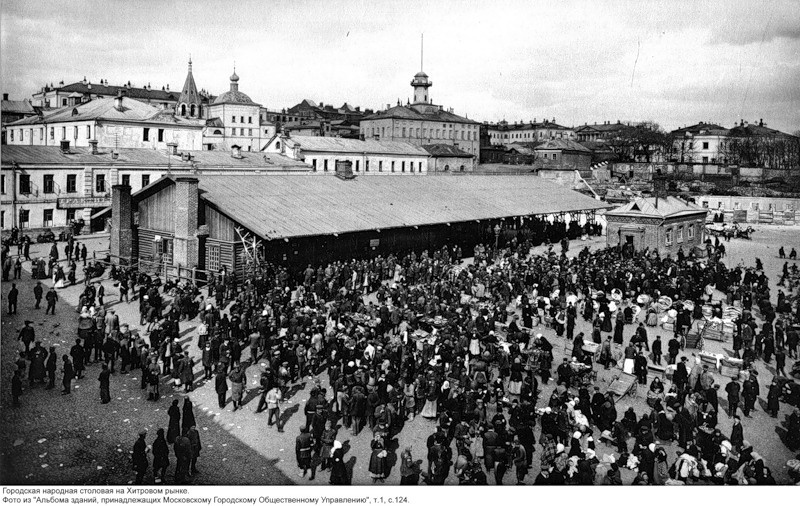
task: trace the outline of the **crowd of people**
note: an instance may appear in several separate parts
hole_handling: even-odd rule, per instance
[[[110,274],[126,304],[138,300],[141,331],[132,330],[98,299],[98,284],[88,283],[81,297],[76,344],[62,357],[65,394],[73,377],[81,377],[87,365],[100,361],[101,402],[109,402],[108,375],[139,369],[150,401],[159,402],[161,386],[168,382],[189,391],[196,386],[194,359],[180,339],[178,321],[197,319],[202,380],[213,381],[220,408],[241,408],[250,366],[258,369],[260,390],[257,413],[267,410],[267,426],[282,432],[287,419],[280,407],[297,392],[293,387],[308,377],[314,382],[301,416],[306,418],[295,441],[298,475],[314,480],[318,469],[329,472],[330,484],[348,484],[352,479],[340,433],[370,431],[369,478],[377,482],[389,477],[394,439],[415,416],[432,421],[424,459],[414,459],[417,448],[404,448],[400,460],[401,484],[444,484],[452,473],[461,484],[502,483],[511,469],[516,483],[524,483],[538,452],[540,469],[534,484],[622,484],[621,467],[636,470],[635,484],[662,484],[702,480],[717,483],[773,483],[770,468],[744,436],[743,420],[755,409],[755,400],[765,390],[768,412],[776,417],[782,392],[777,376],[763,389],[754,368],[755,361],[776,362],[776,376],[783,372],[786,356],[797,357],[799,311],[795,299],[785,297],[773,306],[767,278],[760,265],[727,267],[720,261],[725,249],[709,241],[705,259],[681,252],[675,257],[609,248],[568,257],[569,241],[565,226],[556,247],[539,256],[528,254],[534,242],[525,233],[504,240],[501,248],[478,244],[472,252],[472,262],[463,263],[460,247],[360,260],[341,261],[296,272],[270,264],[242,280],[224,270],[207,280],[206,293],[190,282],[167,282],[132,269],[114,268]],[[733,348],[744,373],[723,383],[696,358],[680,357],[693,319],[699,319],[717,291],[725,293],[725,304],[743,308],[733,333]],[[647,385],[649,365],[661,366],[661,354],[674,372],[668,382],[655,377],[648,383],[645,409],[630,407],[619,417],[616,397],[594,380],[597,366],[618,367],[631,360],[638,382]],[[169,454],[161,440],[173,445],[178,462],[174,479],[182,484],[193,471],[200,443],[192,424],[174,428],[177,407],[172,405],[166,440],[162,429],[152,448],[154,477],[163,481]],[[650,330],[664,311],[656,305],[665,295],[673,300],[676,314],[673,336],[664,342]],[[32,383],[50,372],[51,355],[38,344],[21,355],[22,367],[28,358]],[[144,433],[134,447],[134,466],[140,483],[150,463]],[[721,433],[719,391],[727,393],[727,415],[735,421],[730,435]],[[574,334],[578,317],[592,323],[592,335]],[[553,371],[554,348],[563,346],[566,355]],[[612,445],[617,454],[599,456],[599,443]],[[788,444],[797,445],[800,431],[788,432]],[[674,460],[668,449],[674,440],[681,450]],[[551,394],[543,395],[550,380],[556,381]],[[20,340],[36,342],[30,330]],[[539,322],[549,329],[538,333]]]

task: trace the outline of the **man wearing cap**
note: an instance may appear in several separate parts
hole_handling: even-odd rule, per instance
[[[136,473],[135,485],[139,485],[143,484],[144,477],[149,465],[148,450],[145,438],[147,434],[147,429],[143,429],[139,432],[139,436],[133,447],[133,454],[132,459],[133,469]]]
[[[34,309],[39,309],[40,307],[41,301],[43,297],[43,289],[41,281],[37,281],[35,287],[34,285],[33,291],[35,299],[35,304]]]
[[[732,379],[726,386],[725,391],[726,389],[728,404],[728,417],[734,417],[737,413],[738,405],[740,401],[740,395],[741,387],[736,379]]]
[[[25,347],[25,353],[27,356],[30,352],[30,345],[34,342],[35,338],[35,330],[31,325],[33,322],[26,320],[24,323],[24,327],[20,331],[18,337],[18,341],[22,341]]]

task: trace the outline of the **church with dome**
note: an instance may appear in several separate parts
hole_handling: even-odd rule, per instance
[[[275,124],[262,121],[260,112],[262,107],[239,89],[239,78],[235,70],[230,77],[230,89],[216,97],[198,92],[192,71],[192,62],[190,58],[187,76],[180,96],[175,106],[174,116],[188,120],[194,120],[204,125],[203,138],[203,149],[231,151],[238,148],[243,151],[259,151],[275,134]]]

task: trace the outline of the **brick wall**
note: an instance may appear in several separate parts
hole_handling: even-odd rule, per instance
[[[174,211],[175,235],[173,257],[173,264],[191,268],[197,266],[199,255],[199,247],[198,240],[195,235],[198,225],[198,179],[189,177],[178,177],[175,181],[175,207]]]

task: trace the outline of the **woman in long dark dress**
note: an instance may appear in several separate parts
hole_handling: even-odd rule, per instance
[[[333,445],[331,470],[330,479],[330,485],[349,485],[350,481],[346,465],[344,461],[344,454],[341,443],[339,441],[335,441]]]
[[[167,442],[164,437],[164,428],[159,428],[157,432],[157,437],[153,443],[153,471],[154,479],[156,484],[163,483],[164,478],[169,464],[169,448]]]
[[[624,328],[624,320],[620,311],[616,320],[614,328],[614,335],[613,340],[615,344],[622,345],[624,340],[623,334]]]
[[[180,433],[180,424],[181,412],[178,406],[178,400],[173,400],[172,404],[168,410],[169,421],[167,435],[167,444],[173,444]]]
[[[186,398],[184,402],[183,408],[181,429],[184,435],[192,426],[196,426],[196,422],[195,417],[193,411],[193,405],[190,399]]]
[[[384,482],[386,475],[386,463],[388,454],[384,447],[382,440],[377,438],[371,442],[372,452],[369,464],[369,473],[374,483],[378,481]]]

